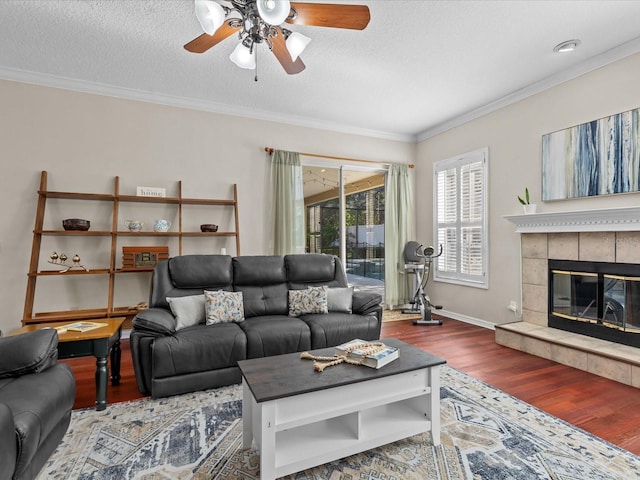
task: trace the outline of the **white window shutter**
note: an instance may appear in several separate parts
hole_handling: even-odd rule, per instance
[[[482,149],[434,164],[434,231],[437,243],[443,247],[443,255],[436,260],[434,279],[488,288],[488,279],[486,274],[488,262],[487,220],[486,215],[488,149]]]

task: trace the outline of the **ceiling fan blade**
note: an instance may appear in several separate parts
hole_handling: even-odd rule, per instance
[[[218,28],[212,36],[205,33],[196,38],[185,45],[184,46],[185,49],[193,53],[203,53],[238,31],[238,29],[230,26],[229,21],[227,21]]]
[[[272,51],[284,69],[289,74],[297,74],[301,72],[306,68],[302,60],[298,57],[295,62],[293,62],[286,46],[286,42],[282,31],[280,27],[274,27],[278,30],[278,35],[271,38],[272,46]]]
[[[292,24],[363,30],[368,24],[370,20],[370,14],[368,6],[364,5],[355,5],[333,4],[311,3],[291,2],[291,6],[297,13],[297,18],[290,20],[286,20],[286,22]]]

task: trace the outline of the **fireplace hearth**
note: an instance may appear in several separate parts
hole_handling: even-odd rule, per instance
[[[585,328],[574,328],[580,322],[561,318],[552,319],[572,321],[574,325],[549,327],[550,296],[552,291],[550,283],[549,260],[558,260],[628,264],[630,269],[619,276],[640,277],[640,206],[628,209],[629,216],[618,215],[609,208],[574,217],[569,212],[512,216],[518,220],[518,230],[521,234],[521,252],[522,321],[500,325],[496,325],[496,343],[519,350],[629,385],[640,388],[640,347],[632,340],[639,335],[631,330],[632,320],[626,319],[626,331],[622,331],[622,339],[610,337],[618,335],[617,328],[605,327],[594,321],[590,332],[584,333]],[[640,312],[640,307],[625,305],[634,312]],[[591,337],[600,336],[603,330],[609,333],[602,339]],[[570,265],[559,265],[565,270],[572,271]],[[581,271],[582,265],[572,270]],[[520,226],[520,219],[527,224]],[[570,296],[570,289],[563,297]]]
[[[636,347],[640,347],[640,265],[632,264],[548,259],[549,284],[548,326],[559,329]]]

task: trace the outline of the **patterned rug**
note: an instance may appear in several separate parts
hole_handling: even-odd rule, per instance
[[[420,312],[414,313],[404,313],[400,310],[388,310],[384,309],[383,312],[383,322],[389,322],[407,320],[414,320],[422,318]]]
[[[442,368],[441,411],[441,446],[432,447],[429,434],[419,435],[286,477],[292,480],[566,480],[623,480],[640,479],[640,458],[589,434],[446,365]],[[74,411],[70,428],[62,443],[39,475],[37,480],[62,479],[110,480],[120,479],[166,480],[170,479],[233,480],[258,480],[259,456],[255,450],[242,450],[241,386],[233,386],[158,400],[142,400],[115,404],[100,412],[90,409]]]

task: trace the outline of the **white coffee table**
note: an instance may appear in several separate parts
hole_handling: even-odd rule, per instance
[[[260,479],[269,480],[300,471],[424,432],[431,432],[433,445],[440,445],[440,415],[439,368],[445,360],[394,339],[383,339],[385,343],[400,348],[400,358],[377,370],[362,366],[343,364],[327,368],[322,373],[314,372],[312,361],[301,359],[298,353],[242,361],[238,362],[243,376],[243,448],[251,448],[253,441],[260,452]],[[333,354],[333,348],[312,352],[316,354]]]

